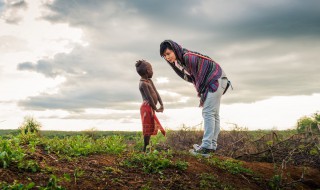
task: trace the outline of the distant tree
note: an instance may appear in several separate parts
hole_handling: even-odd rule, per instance
[[[319,113],[315,113],[314,117],[316,122],[317,122],[317,126],[320,133],[320,114]]]
[[[32,117],[31,116],[27,116],[25,117],[23,122],[19,128],[20,132],[24,134],[33,133],[39,133],[39,131],[42,126],[41,124]]]
[[[316,113],[312,115],[314,116],[309,117],[305,116],[301,118],[297,121],[297,130],[299,133],[304,132],[307,130],[310,130],[319,132],[318,124],[319,126],[320,124],[320,114],[318,113]]]
[[[319,123],[320,123],[320,113],[315,113],[314,116],[315,120]]]

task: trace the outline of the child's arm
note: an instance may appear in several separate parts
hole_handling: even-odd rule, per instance
[[[154,90],[155,90],[156,94],[157,94],[158,100],[160,104],[160,108],[157,110],[155,111],[159,112],[163,112],[164,108],[162,100],[153,82],[150,78],[149,80],[150,80]]]
[[[148,84],[145,83],[147,82],[142,82],[141,85],[141,87],[147,99],[147,100],[152,108],[153,110],[157,110],[156,106],[150,92],[148,88]]]

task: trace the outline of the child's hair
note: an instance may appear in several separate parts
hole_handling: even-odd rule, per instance
[[[173,50],[173,49],[170,43],[166,41],[163,41],[160,45],[160,56],[163,57],[165,50],[168,49]]]
[[[147,65],[151,63],[146,62],[148,61],[142,60],[137,60],[135,66],[136,66],[136,70],[140,76],[142,76],[146,74]]]

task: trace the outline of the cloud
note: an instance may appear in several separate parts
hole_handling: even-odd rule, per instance
[[[73,114],[69,116],[63,117],[61,118],[66,119],[81,119],[88,120],[86,119],[93,120],[91,119],[101,120],[99,119],[106,120],[116,120],[120,118],[124,118],[127,120],[132,119],[136,119],[136,120],[140,119],[140,117],[139,113],[112,113],[108,114]]]
[[[152,2],[140,1],[55,1],[45,6],[51,11],[42,18],[54,23],[67,23],[74,27],[81,28],[89,45],[84,47],[76,46],[69,54],[59,53],[52,59],[42,59],[35,62],[25,62],[19,64],[18,69],[22,71],[34,71],[49,77],[63,76],[67,80],[61,85],[58,94],[42,94],[20,101],[19,105],[28,109],[63,109],[76,112],[80,112],[87,108],[109,108],[123,110],[139,108],[135,103],[141,101],[138,86],[139,77],[136,72],[134,66],[135,61],[139,59],[145,59],[151,62],[154,69],[155,77],[167,77],[169,82],[165,83],[155,83],[158,89],[169,93],[162,93],[162,99],[167,103],[169,108],[179,108],[198,105],[198,100],[194,87],[179,78],[159,55],[159,43],[165,39],[173,39],[188,49],[198,51],[211,57],[221,65],[234,85],[234,91],[229,91],[223,98],[223,103],[230,104],[238,102],[253,102],[277,96],[308,95],[319,92],[320,83],[317,79],[320,70],[318,54],[320,47],[320,26],[318,22],[320,18],[319,5],[318,0],[307,3],[296,0],[292,1],[270,1],[257,4],[253,1],[231,2],[208,1],[204,0],[196,2],[189,0]],[[179,96],[170,96],[174,93]]]
[[[66,81],[61,86],[58,93],[54,94],[43,93],[39,95],[20,101],[19,105],[26,108],[38,110],[53,109],[64,109],[66,110],[80,112],[87,108],[109,108],[126,110],[127,109],[139,109],[139,105],[133,104],[141,101],[141,96],[138,87],[140,78],[136,72],[134,65],[137,58],[133,55],[129,53],[119,53],[108,56],[104,53],[100,53],[94,50],[88,51],[86,47],[77,48],[69,54],[57,54],[53,59],[47,60],[40,60],[36,63],[26,62],[18,65],[18,69],[22,71],[33,71],[44,74],[45,76],[54,78],[58,76],[66,77]]]
[[[0,19],[1,17],[6,23],[13,24],[18,24],[23,18],[23,13],[27,8],[27,3],[23,0],[8,0],[4,1],[4,5],[1,4],[3,3],[0,3],[0,8],[3,6],[4,7],[3,10],[0,9]],[[1,14],[2,12],[2,16]]]
[[[14,49],[16,51],[23,50],[27,50],[26,41],[24,40],[23,39],[8,35],[3,35],[5,36],[0,36],[0,43],[1,41],[0,47],[0,51],[3,53],[9,53]]]

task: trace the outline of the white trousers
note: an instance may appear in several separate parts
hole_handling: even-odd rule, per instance
[[[216,150],[218,137],[220,130],[220,118],[219,113],[221,98],[224,91],[227,85],[228,80],[225,78],[221,79],[226,75],[223,74],[221,78],[218,79],[219,83],[219,86],[216,92],[209,92],[204,103],[203,107],[202,114],[204,121],[204,132],[201,147],[205,148],[210,149]]]

